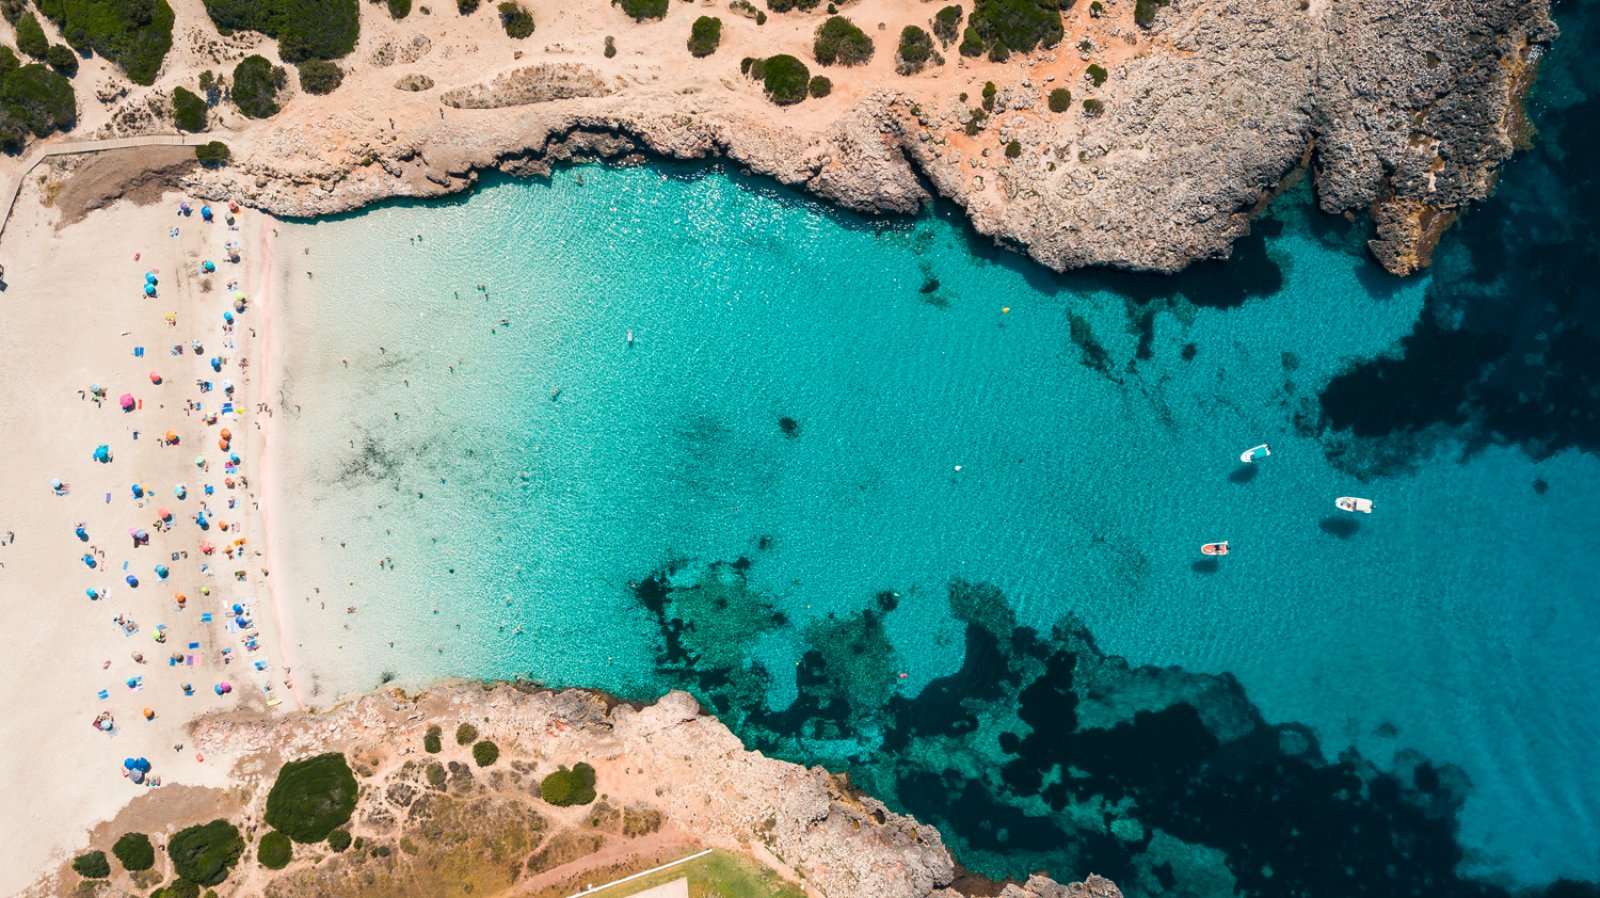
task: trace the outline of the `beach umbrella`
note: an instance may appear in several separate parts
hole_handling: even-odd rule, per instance
[[[126,584],[133,588],[137,588],[139,581],[134,575],[130,574],[125,577]]]
[[[208,205],[206,205],[201,208],[202,219],[206,221],[211,221],[213,217],[212,211]]]
[[[135,784],[142,784],[144,780],[145,776],[144,772],[137,769],[135,769],[129,772],[129,780]]]
[[[229,311],[224,311],[223,317],[226,323],[231,324],[234,322],[234,318],[233,313]]]
[[[87,542],[88,536],[86,529],[83,525],[80,525],[75,528],[74,533],[81,540],[79,541]]]
[[[221,383],[221,387],[225,393],[232,393],[234,389],[234,386],[230,380],[223,380]]]
[[[167,567],[163,565],[157,565],[155,568],[156,575],[161,579],[166,579],[169,575],[169,571]]]
[[[180,442],[179,436],[174,432],[169,430],[163,435],[167,443],[175,445]]]
[[[208,555],[214,553],[214,546],[207,541],[201,541],[199,544],[199,548],[202,553]]]
[[[204,273],[213,273],[215,270],[215,265],[213,261],[208,259],[202,262],[201,269]]]
[[[143,292],[148,297],[155,297],[157,294],[156,286],[152,283],[148,283],[144,285]]]
[[[158,283],[158,279],[156,274],[153,270],[145,272],[145,283],[154,284]]]
[[[111,459],[108,445],[103,444],[94,449],[93,458],[96,462],[104,463],[108,463]]]
[[[201,514],[196,516],[196,524],[203,530],[209,530],[210,527],[209,523],[203,514]]]
[[[100,593],[95,588],[88,588],[86,591],[87,596],[92,600],[98,600],[100,597]]]
[[[179,210],[182,214],[189,214],[191,211],[191,205],[185,201],[180,203]]]
[[[154,384],[159,385],[163,382],[163,378],[158,372],[152,371],[149,375],[150,381]]]
[[[134,768],[142,772],[148,772],[152,766],[150,762],[142,756],[135,759]],[[150,709],[146,709],[147,713]]]
[[[220,372],[222,365],[222,358],[215,356],[210,359],[208,363],[214,372]]]
[[[133,534],[135,539],[141,543],[147,543],[149,540],[149,534],[147,530],[140,528]]]
[[[138,484],[136,483],[131,486],[131,491],[134,498],[142,498],[144,494],[143,488]]]
[[[163,521],[170,521],[173,517],[172,512],[168,509],[162,506],[157,512],[159,519]]]
[[[237,465],[240,463],[240,458],[237,453],[230,452],[229,456],[229,460],[232,464]]]
[[[131,770],[136,769],[136,760],[133,758],[126,758],[124,761],[124,770]]]
[[[187,490],[184,484],[180,483],[175,486],[174,493],[177,498],[181,500],[186,498]]]
[[[149,707],[145,707],[143,710],[143,715],[147,721],[154,719],[155,713],[153,709]]]
[[[135,400],[131,393],[123,393],[119,399],[120,406],[125,410],[131,410],[135,404]]]
[[[234,603],[232,606],[232,611],[237,615],[242,614],[244,609],[241,603]]]
[[[97,562],[93,555],[87,554],[83,554],[82,559],[86,566],[92,569],[97,567]]]
[[[203,468],[206,463],[204,456],[197,456],[195,460],[195,466]]]
[[[234,300],[234,310],[241,313],[245,310],[246,302],[243,298]]]
[[[219,435],[221,438],[231,440],[232,434],[229,428],[224,427],[220,430]]]

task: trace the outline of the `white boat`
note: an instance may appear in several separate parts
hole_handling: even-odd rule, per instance
[[[1371,514],[1375,503],[1370,499],[1354,497],[1340,497],[1334,502],[1337,508],[1349,512]]]
[[[1268,444],[1262,444],[1247,450],[1240,455],[1240,461],[1244,463],[1252,463],[1269,457],[1271,453],[1270,448]]]
[[[1204,544],[1201,548],[1203,554],[1209,556],[1226,556],[1229,552],[1229,544],[1226,540],[1221,542]]]

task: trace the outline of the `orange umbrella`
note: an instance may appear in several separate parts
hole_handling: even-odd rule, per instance
[[[226,440],[231,440],[231,431],[227,428],[223,428],[220,432],[221,437]]]
[[[219,449],[223,451],[227,451],[230,445],[229,440],[225,439],[219,439],[218,442]]]
[[[169,443],[176,444],[179,442],[179,436],[174,432],[169,430],[164,435],[165,440]]]

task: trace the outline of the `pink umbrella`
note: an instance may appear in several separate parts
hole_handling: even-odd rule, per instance
[[[168,509],[163,507],[158,510],[158,516],[161,521],[170,521],[172,517],[172,512]]]
[[[118,401],[123,409],[131,409],[135,404],[134,396],[128,393],[123,393]]]

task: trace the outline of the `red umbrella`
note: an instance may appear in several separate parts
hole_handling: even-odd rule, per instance
[[[172,517],[172,512],[168,509],[163,507],[158,510],[158,516],[161,521],[170,521]]]
[[[157,372],[152,371],[149,375],[150,380],[153,384],[160,385],[162,382],[162,376]]]

